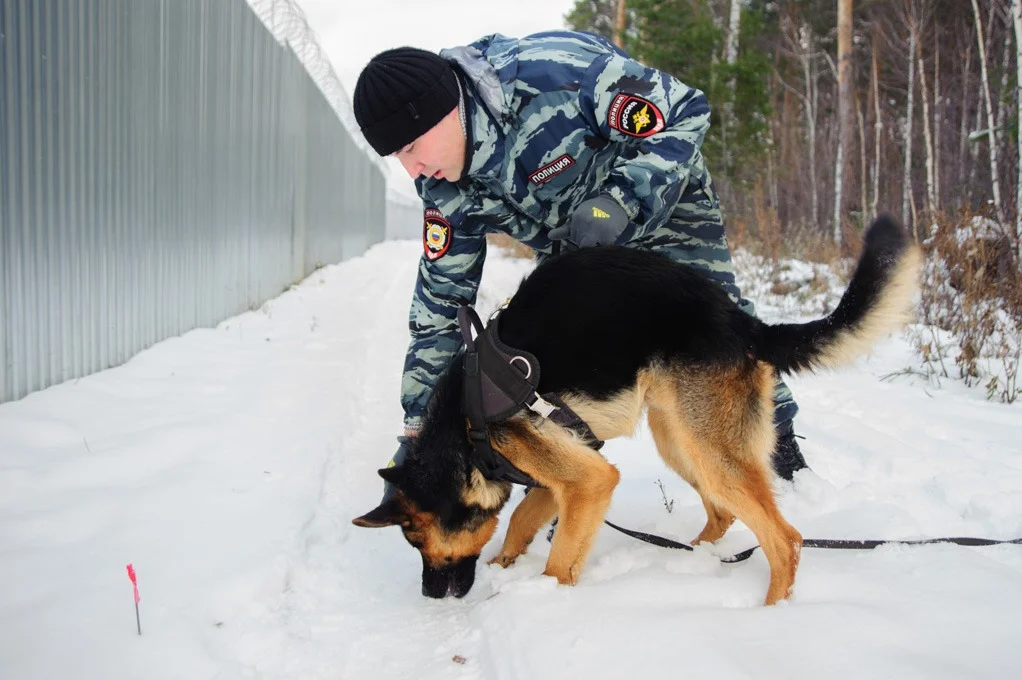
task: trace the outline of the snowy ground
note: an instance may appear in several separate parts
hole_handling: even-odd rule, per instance
[[[1022,547],[891,546],[871,552],[805,550],[792,602],[765,609],[767,566],[760,552],[746,563],[725,567],[713,556],[749,547],[755,538],[736,525],[717,546],[686,553],[650,547],[605,528],[577,588],[566,588],[541,575],[548,545],[542,540],[509,571],[480,565],[475,587],[464,600],[429,601],[419,594],[419,558],[396,531],[352,527],[350,519],[374,506],[382,487],[375,472],[391,455],[401,419],[397,397],[418,244],[391,241],[360,258],[324,269],[258,311],[161,343],[120,367],[0,405],[0,679],[267,678],[651,678],[672,676],[730,678],[1015,678],[1022,663]],[[789,381],[803,408],[797,424],[812,470],[779,487],[784,513],[808,537],[909,538],[956,535],[1008,538],[1022,535],[1022,409],[984,401],[982,392],[948,383],[938,392],[910,378],[881,379],[913,363],[907,341],[895,337],[851,369]],[[661,465],[645,430],[632,439],[611,441],[604,450],[624,475],[608,516],[626,526],[690,540],[703,525],[703,510],[695,494]],[[486,313],[513,290],[527,263],[493,255],[488,264],[479,308]],[[143,636],[137,635],[126,564],[133,561],[139,575]],[[764,291],[760,314],[780,318]],[[494,555],[502,532],[482,555]]]

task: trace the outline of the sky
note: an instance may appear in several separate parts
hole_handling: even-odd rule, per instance
[[[409,46],[434,51],[471,42],[494,32],[516,37],[542,31],[565,28],[563,18],[575,4],[572,0],[519,0],[507,3],[461,0],[383,0],[360,2],[349,0],[297,0],[350,98],[361,69],[376,54],[392,47]],[[413,184],[396,161],[387,159],[392,188],[407,196],[415,196]]]
[[[603,527],[576,587],[561,586],[542,574],[549,546],[541,536],[510,569],[490,565],[522,490],[515,489],[493,540],[484,548],[473,590],[463,599],[430,600],[420,595],[420,558],[395,529],[363,529],[350,523],[378,503],[383,485],[376,472],[392,455],[400,429],[399,382],[408,337],[407,306],[422,246],[417,241],[388,241],[342,264],[329,265],[255,310],[159,343],[122,365],[0,405],[0,674],[4,680],[234,680],[469,680],[669,677],[938,680],[1015,677],[1022,663],[1018,616],[1022,608],[1022,547],[890,546],[864,552],[804,549],[791,601],[764,608],[769,569],[761,552],[735,566],[718,560],[755,544],[755,537],[739,522],[716,544],[685,553],[647,545]],[[803,409],[795,423],[810,469],[775,485],[782,513],[807,538],[1016,537],[1022,535],[1022,459],[1019,455],[1020,407],[987,402],[983,392],[948,380],[938,387],[903,371],[919,367],[904,333],[847,368],[787,380]],[[690,542],[706,520],[699,497],[660,461],[644,426],[633,437],[610,440],[601,452],[622,471],[607,518],[630,528]],[[781,264],[778,271],[802,293],[830,280],[822,295],[774,297],[767,266],[738,255],[742,286],[769,320],[815,317],[842,292],[826,271],[800,263]],[[493,248],[486,262],[478,307],[484,318],[514,290],[531,265]],[[141,636],[137,631],[128,563],[139,576]]]

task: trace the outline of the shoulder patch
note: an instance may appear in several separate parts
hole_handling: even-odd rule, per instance
[[[547,181],[564,170],[574,165],[575,161],[570,155],[564,154],[553,161],[532,173],[529,176],[530,181],[537,186]]]
[[[431,261],[435,261],[444,255],[449,249],[452,239],[452,232],[449,222],[445,219],[440,211],[434,208],[429,208],[425,210],[423,236],[424,256]]]
[[[644,138],[652,135],[664,129],[665,125],[663,114],[652,102],[636,95],[620,93],[613,100],[608,112],[608,123],[610,127],[630,136]]]

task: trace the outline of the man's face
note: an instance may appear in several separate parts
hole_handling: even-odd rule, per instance
[[[457,107],[455,108],[436,125],[412,142],[393,154],[401,163],[412,179],[422,176],[455,182],[460,178],[464,170],[466,138],[461,128]]]

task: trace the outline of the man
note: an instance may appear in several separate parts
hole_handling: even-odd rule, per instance
[[[432,386],[461,344],[456,317],[458,306],[474,303],[486,255],[486,233],[503,232],[534,249],[539,262],[553,254],[555,242],[572,249],[611,244],[654,250],[704,271],[751,315],[755,309],[736,286],[717,197],[700,149],[711,115],[704,94],[669,75],[636,62],[608,41],[583,32],[547,32],[516,39],[494,34],[469,45],[433,53],[411,48],[390,49],[374,57],[361,73],[354,92],[354,112],[365,138],[381,156],[395,155],[415,182],[424,206],[423,251],[410,312],[411,342],[405,363],[401,397],[405,430],[393,462],[403,461],[408,438],[416,435]],[[798,408],[786,386],[779,380],[775,393],[775,420],[779,436],[773,466],[786,480],[805,465],[791,425]]]

